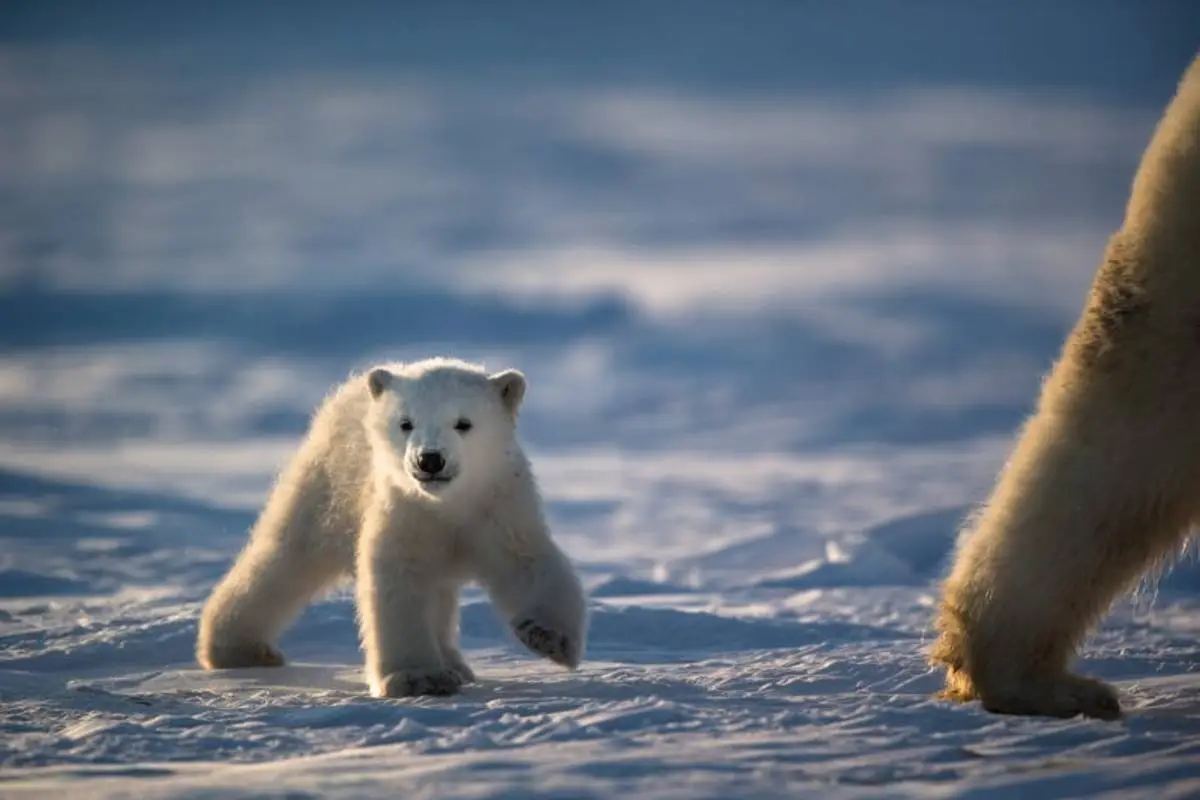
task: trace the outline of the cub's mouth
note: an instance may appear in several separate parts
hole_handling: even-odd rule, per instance
[[[412,476],[415,480],[423,485],[429,485],[448,484],[454,479],[455,475],[433,474],[435,475],[415,473]]]

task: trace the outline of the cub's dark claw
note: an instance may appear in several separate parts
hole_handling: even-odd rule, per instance
[[[563,666],[575,667],[570,639],[566,635],[541,625],[531,619],[526,619],[519,622],[514,626],[514,630],[519,640],[533,652]]]
[[[420,696],[446,696],[455,694],[460,690],[462,683],[461,675],[449,670],[401,670],[387,674],[381,681],[378,694],[382,697],[396,698]]]

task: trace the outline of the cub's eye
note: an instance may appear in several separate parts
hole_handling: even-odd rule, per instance
[[[410,419],[405,418],[400,421],[399,426],[400,430],[404,432],[411,432],[413,429],[413,424]]]
[[[473,427],[471,421],[465,418],[460,418],[456,423],[454,427],[457,432],[464,433],[468,431]]]

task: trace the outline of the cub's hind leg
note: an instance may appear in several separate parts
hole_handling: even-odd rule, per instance
[[[323,590],[347,572],[344,560],[331,548],[318,548],[311,545],[311,514],[305,514],[306,505],[293,497],[273,497],[253,533],[250,541],[229,571],[215,588],[202,613],[196,648],[197,660],[205,669],[281,666],[285,660],[274,642],[287,625]]]

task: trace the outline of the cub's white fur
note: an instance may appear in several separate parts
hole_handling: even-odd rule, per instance
[[[479,581],[519,638],[531,651],[569,668],[576,668],[584,651],[587,623],[586,598],[569,560],[550,538],[531,468],[516,438],[516,417],[527,385],[521,373],[511,370],[490,376],[473,365],[445,359],[379,366],[342,384],[317,410],[304,443],[279,478],[242,554],[208,600],[200,622],[196,656],[208,669],[281,665],[284,659],[274,643],[281,632],[318,593],[343,576],[354,576],[368,684],[374,697],[451,693],[475,678],[458,648],[458,592],[465,581]]]

